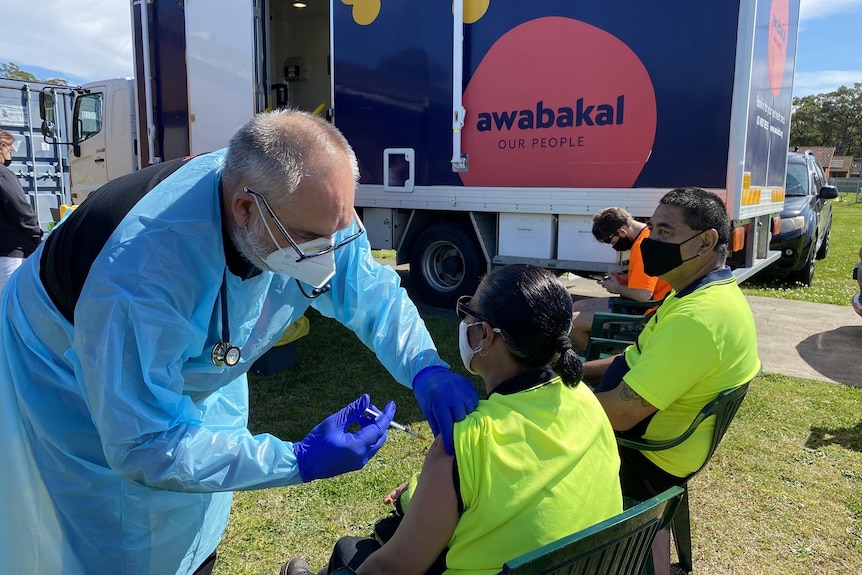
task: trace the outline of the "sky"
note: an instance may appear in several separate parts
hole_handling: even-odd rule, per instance
[[[71,85],[117,77],[133,76],[130,0],[2,0],[2,31],[0,35],[0,63],[12,62],[40,78],[65,78]],[[856,82],[862,82],[862,0],[801,0],[801,9],[794,90],[794,97],[830,92],[843,85],[850,87]]]

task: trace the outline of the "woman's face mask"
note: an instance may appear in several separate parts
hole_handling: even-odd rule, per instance
[[[466,370],[473,375],[478,375],[478,372],[474,371],[471,367],[472,360],[475,355],[481,348],[481,346],[474,349],[470,346],[467,335],[468,328],[475,325],[479,325],[483,322],[475,322],[468,324],[463,321],[459,322],[459,351],[462,362]]]
[[[658,241],[648,237],[641,242],[641,251],[644,267],[644,271],[648,276],[659,277],[675,269],[684,263],[697,257],[702,254],[698,253],[688,259],[683,259],[681,252],[681,246],[699,236],[704,230],[699,230],[693,236],[678,244]]]

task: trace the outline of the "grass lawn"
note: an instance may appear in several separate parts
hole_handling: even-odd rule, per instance
[[[756,380],[719,450],[704,471],[690,483],[695,573],[705,575],[741,573],[787,575],[860,573],[862,563],[862,390],[840,385],[767,374]],[[367,535],[374,521],[389,511],[382,503],[383,496],[420,467],[428,444],[394,431],[380,452],[363,470],[340,477],[292,487],[237,493],[228,529],[220,548],[216,575],[276,574],[281,563],[294,556],[305,556],[315,568],[323,565],[336,538],[345,534]],[[398,405],[397,421],[429,433],[410,391],[395,383],[372,354],[346,329],[310,310],[311,333],[300,340],[297,365],[271,377],[250,376],[251,430],[299,441],[320,420],[366,391],[379,406],[393,398]],[[762,273],[742,285],[746,294],[847,305],[858,287],[849,277],[862,240],[862,204],[853,203],[853,195],[842,195],[834,204],[832,243],[827,260],[818,261],[812,287],[786,286]],[[425,320],[443,358],[460,368],[455,323],[439,319]]]

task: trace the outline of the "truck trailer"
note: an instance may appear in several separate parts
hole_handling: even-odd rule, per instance
[[[231,134],[256,112],[283,107],[317,111],[335,123],[355,149],[362,174],[355,200],[373,248],[395,250],[397,263],[409,263],[412,283],[430,304],[447,305],[475,288],[481,276],[493,267],[522,261],[555,270],[597,273],[624,269],[628,258],[595,241],[591,234],[592,216],[604,207],[621,205],[638,218],[649,218],[662,195],[676,186],[701,186],[722,196],[735,227],[729,263],[740,281],[779,258],[768,249],[783,203],[800,0],[733,0],[714,2],[621,0],[612,3],[565,0],[469,0],[409,2],[370,0],[308,1],[304,7],[266,0],[188,0],[184,2],[132,1],[135,56],[134,107],[119,115],[111,111],[117,101],[131,107],[129,96],[114,98],[111,83],[89,87],[92,128],[102,132],[135,117],[137,167],[225,147]],[[130,148],[105,146],[100,139],[90,161],[87,142],[98,136],[87,130],[75,132],[72,162],[109,162],[114,151],[128,159]],[[74,126],[81,126],[76,102]]]

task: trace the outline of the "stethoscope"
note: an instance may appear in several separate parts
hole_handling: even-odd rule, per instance
[[[223,279],[220,290],[222,331],[222,339],[213,346],[211,353],[211,359],[214,365],[221,367],[224,366],[232,367],[238,364],[241,358],[241,352],[240,348],[230,343],[230,335],[228,317],[227,290],[226,281],[226,270],[223,275]],[[306,293],[299,281],[295,280],[304,297],[310,299],[314,299],[328,292],[331,288],[331,284],[328,283],[319,288],[313,288],[310,295]]]
[[[238,364],[241,358],[241,352],[240,348],[230,343],[230,336],[228,316],[226,274],[226,270],[223,276],[223,280],[220,290],[221,308],[222,334],[222,339],[213,346],[211,353],[211,359],[214,365],[221,367],[224,366],[232,367]]]

